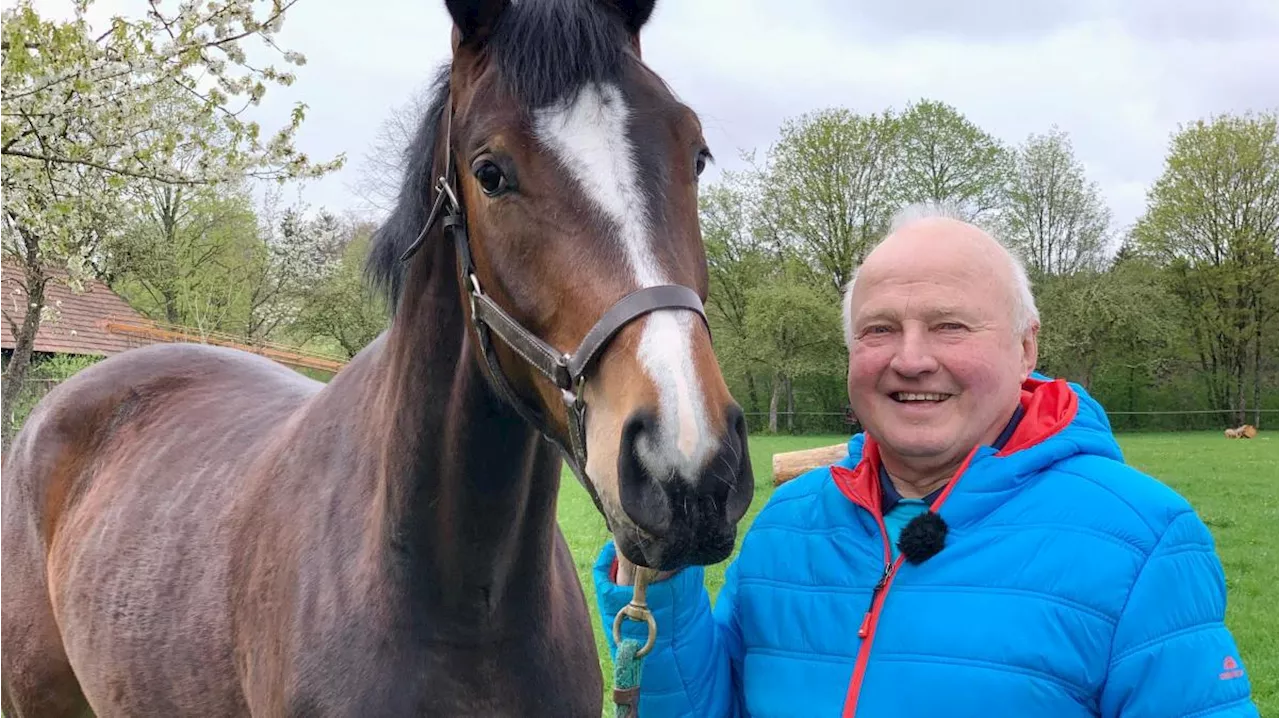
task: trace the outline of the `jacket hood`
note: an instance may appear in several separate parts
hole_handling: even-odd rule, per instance
[[[941,503],[960,478],[976,462],[989,469],[988,462],[995,461],[1001,475],[1010,481],[1036,473],[1073,456],[1085,454],[1123,461],[1122,453],[1112,433],[1109,421],[1102,407],[1078,384],[1033,374],[1023,385],[1020,402],[1025,413],[1003,449],[998,452],[991,446],[976,446],[936,502]],[[876,513],[880,502],[879,471],[879,445],[863,431],[848,441],[848,456],[832,467],[832,476],[842,492],[852,501]]]

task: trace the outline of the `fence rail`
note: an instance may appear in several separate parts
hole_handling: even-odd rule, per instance
[[[113,320],[106,323],[107,331],[125,336],[143,343],[193,342],[233,348],[258,354],[290,367],[314,369],[336,374],[348,362],[345,358],[314,352],[304,351],[292,346],[263,341],[246,344],[241,337],[224,333],[207,331],[149,320]]]
[[[1240,414],[1238,409],[1189,409],[1185,410],[1107,410],[1106,414],[1115,431],[1137,431],[1220,430],[1238,425],[1232,420],[1223,421],[1220,417],[1231,417]],[[779,433],[811,434],[816,433],[843,434],[858,430],[858,424],[846,412],[820,411],[779,411],[776,416]],[[1245,423],[1255,423],[1260,430],[1274,430],[1280,427],[1280,409],[1265,409],[1249,408],[1244,411]],[[770,416],[768,412],[744,412],[750,430],[753,434],[768,431]]]

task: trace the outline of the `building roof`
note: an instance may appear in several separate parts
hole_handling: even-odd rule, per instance
[[[69,288],[65,271],[50,269],[51,280],[45,286],[46,316],[37,332],[34,350],[38,352],[109,356],[139,345],[138,341],[125,335],[108,331],[106,325],[108,321],[137,321],[146,319],[101,281],[90,278],[84,279],[82,292]],[[0,289],[3,295],[3,305],[0,310],[0,348],[11,349],[15,347],[15,337],[10,325],[21,326],[25,311],[25,291],[22,285],[22,269],[6,261],[0,268]]]
[[[83,292],[70,289],[66,271],[50,268],[47,273],[52,277],[45,287],[45,304],[51,311],[38,330],[34,348],[35,352],[109,356],[118,354],[132,348],[155,343],[186,342],[224,346],[258,354],[290,367],[315,369],[334,374],[348,362],[345,358],[264,341],[246,345],[241,337],[153,321],[136,311],[100,280],[88,278],[83,281]],[[22,286],[22,269],[5,261],[0,267],[0,287],[3,299],[0,316],[0,349],[13,349],[16,341],[8,321],[20,326],[25,308],[25,292]]]

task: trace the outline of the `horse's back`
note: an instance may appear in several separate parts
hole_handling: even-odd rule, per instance
[[[7,528],[16,511],[35,519],[37,532],[46,540],[51,539],[62,516],[103,482],[139,481],[157,489],[184,467],[199,465],[197,458],[218,447],[245,457],[269,430],[293,413],[321,385],[277,364],[246,352],[192,344],[167,344],[131,350],[87,368],[56,387],[35,407],[5,458],[4,502]],[[155,465],[157,457],[165,457],[171,470],[148,476],[127,466]]]
[[[181,715],[194,705],[210,716],[244,711],[232,659],[226,577],[234,553],[231,509],[260,450],[322,385],[283,367],[248,353],[198,345],[162,345],[129,351],[83,370],[50,392],[33,412],[5,458],[3,509],[5,702],[15,701],[11,677],[36,671],[41,662],[69,661],[89,702],[113,715]],[[39,684],[39,676],[27,676],[26,683]],[[43,692],[63,690],[50,683]],[[165,646],[162,661],[155,646]]]

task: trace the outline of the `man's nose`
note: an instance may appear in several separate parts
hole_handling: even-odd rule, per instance
[[[900,335],[901,339],[898,347],[894,354],[890,364],[891,369],[903,376],[916,376],[937,371],[938,365],[927,331],[922,329],[911,327],[905,327]]]

